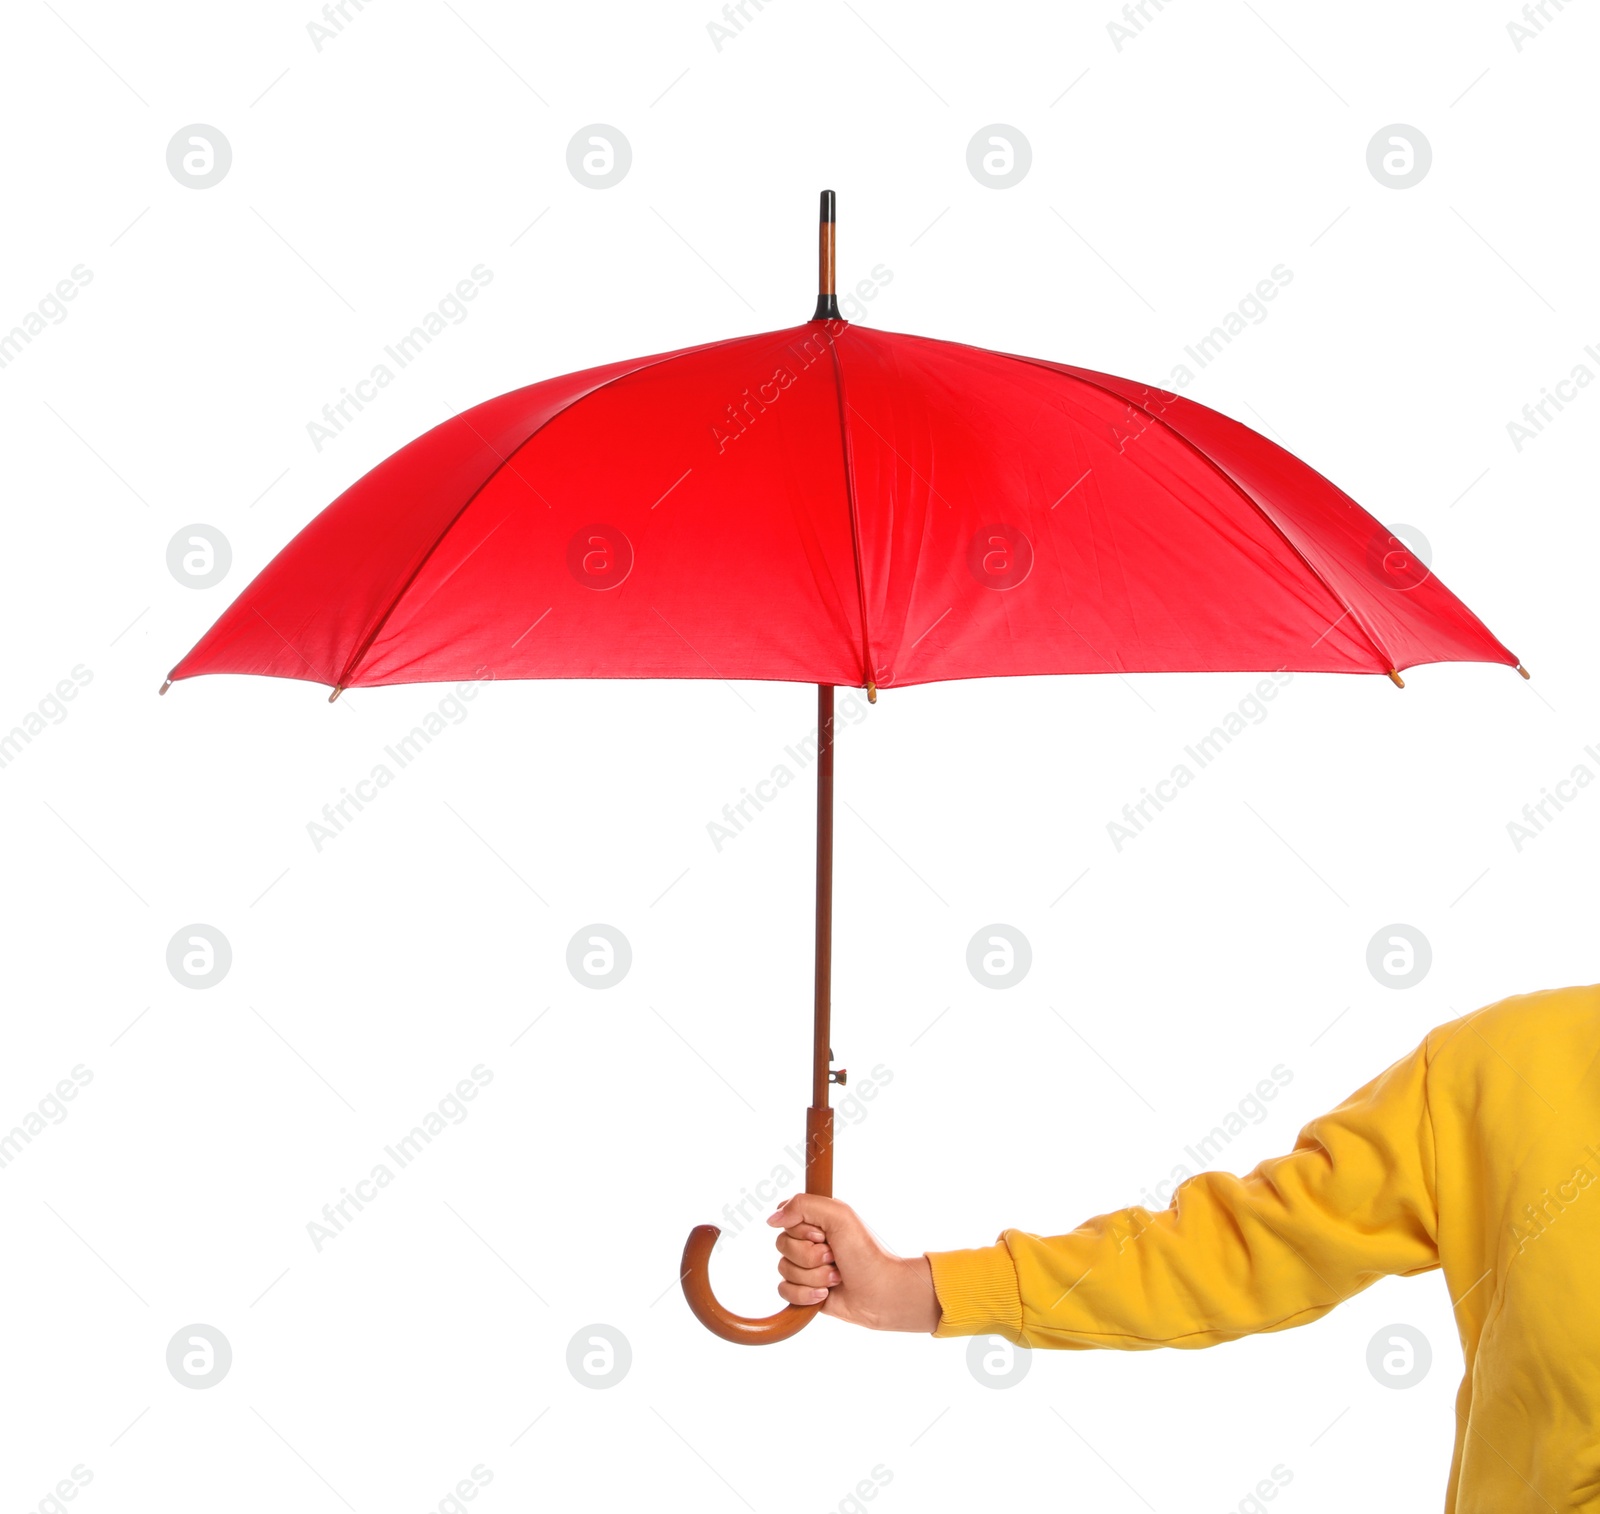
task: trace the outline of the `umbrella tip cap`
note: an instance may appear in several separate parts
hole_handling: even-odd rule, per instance
[[[866,685],[866,690],[869,704],[875,704],[877,701],[877,689],[875,684],[869,681]]]
[[[1519,663],[1516,666],[1516,670],[1524,680],[1531,680],[1531,675],[1524,666]]]
[[[336,701],[345,688],[342,684],[334,687],[328,697],[328,701],[330,704]]]
[[[836,196],[834,191],[830,189],[825,189],[820,192],[820,221],[830,223],[836,221]]]
[[[1398,670],[1391,668],[1388,672],[1388,676],[1393,683],[1400,689],[1405,687],[1404,681]]]
[[[159,695],[165,695],[172,685],[173,680],[169,677],[163,683],[158,691]]]

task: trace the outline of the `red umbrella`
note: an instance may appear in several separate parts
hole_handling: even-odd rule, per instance
[[[346,490],[272,560],[170,674],[169,682],[205,673],[259,673],[344,687],[481,678],[701,678],[787,680],[819,685],[819,730],[815,1038],[806,1189],[831,1192],[829,1064],[834,685],[890,688],[952,678],[1059,673],[1280,670],[1388,674],[1438,660],[1520,663],[1386,527],[1313,469],[1240,423],[1165,390],[1066,365],[847,324],[834,299],[833,192],[823,192],[819,304],[807,324],[605,366],[533,384],[465,411],[411,442]],[[752,1321],[725,1311],[711,1294],[706,1266],[717,1229],[697,1227],[685,1251],[685,1292],[698,1318],[727,1340],[780,1340],[810,1321],[815,1305]]]

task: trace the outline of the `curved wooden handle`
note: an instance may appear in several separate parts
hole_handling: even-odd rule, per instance
[[[788,1339],[805,1327],[820,1310],[821,1305],[787,1305],[777,1313],[763,1318],[741,1316],[726,1309],[714,1296],[709,1276],[709,1259],[721,1231],[713,1225],[700,1225],[692,1231],[684,1248],[681,1271],[683,1292],[691,1310],[702,1325],[719,1337],[734,1344],[753,1345],[768,1344]]]

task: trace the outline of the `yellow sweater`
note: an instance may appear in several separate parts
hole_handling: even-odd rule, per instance
[[[1265,1161],[1246,1177],[1206,1172],[1182,1184],[1165,1211],[1128,1208],[1049,1239],[1008,1229],[994,1247],[930,1254],[945,1336],[993,1333],[1030,1347],[1145,1349],[1160,1346],[1195,1348],[1311,1322],[1382,1276],[1443,1268],[1465,1355],[1446,1514],[1545,1514],[1600,1510],[1600,1092],[1600,986],[1521,995],[1439,1027],[1419,1048],[1301,1132],[1292,1154]]]

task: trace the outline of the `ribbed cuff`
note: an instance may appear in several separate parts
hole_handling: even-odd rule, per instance
[[[1008,1248],[1002,1243],[990,1247],[928,1254],[936,1294],[942,1309],[942,1320],[934,1333],[937,1338],[996,1333],[1016,1343],[1022,1328],[1020,1290],[1015,1266]]]

